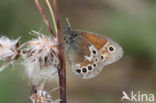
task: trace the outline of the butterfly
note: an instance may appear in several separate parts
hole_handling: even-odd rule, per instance
[[[83,79],[87,79],[92,78],[98,75],[104,67],[105,66],[107,65],[115,62],[121,58],[123,54],[123,50],[118,43],[115,42],[109,38],[98,34],[81,30],[74,30],[69,26],[68,26],[64,28],[64,45],[66,49],[67,57],[73,73],[78,77]]]

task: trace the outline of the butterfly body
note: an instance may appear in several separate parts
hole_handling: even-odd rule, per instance
[[[122,56],[123,52],[121,47],[116,43],[110,39],[99,35],[94,33],[78,30],[73,30],[69,27],[66,27],[64,31],[65,31],[64,37],[64,41],[68,59],[73,73],[77,76],[83,79],[88,79],[96,76],[102,70],[104,66],[114,62],[118,60]],[[115,49],[115,53],[113,53],[114,51]]]

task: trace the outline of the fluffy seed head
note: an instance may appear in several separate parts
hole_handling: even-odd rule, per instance
[[[27,42],[27,43],[23,44],[26,45],[26,49],[23,50],[23,56],[25,60],[24,60],[23,64],[24,64],[27,75],[31,78],[33,83],[37,84],[42,80],[53,78],[57,75],[57,69],[59,65],[58,51],[57,46],[58,45],[57,42],[56,38],[51,38],[40,33],[33,31],[33,33],[37,35],[37,38]]]
[[[20,55],[19,44],[19,38],[16,40],[11,40],[5,36],[1,36],[3,37],[0,37],[0,61],[4,64],[0,67],[0,71],[1,71],[6,67],[9,65],[12,67],[13,65],[13,61],[17,59]]]
[[[51,98],[51,97],[47,92],[42,89],[38,88],[35,88],[34,91],[33,91],[31,96],[30,97],[31,101],[32,99],[32,103],[54,103],[54,102]]]

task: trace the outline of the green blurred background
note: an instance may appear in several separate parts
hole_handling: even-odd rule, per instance
[[[70,68],[67,68],[67,97],[68,103],[121,103],[122,92],[123,90],[129,93],[132,91],[144,93],[151,93],[156,95],[156,0],[58,0],[59,12],[62,28],[66,23],[65,17],[68,17],[73,28],[77,29],[90,31],[105,35],[111,38],[116,41],[122,46],[124,50],[124,54],[123,58],[119,61],[104,68],[104,70],[97,77],[92,79],[86,80],[79,79],[72,74]],[[46,34],[50,34],[44,24],[41,16],[33,0],[0,0],[0,35],[6,35],[12,39],[16,39],[20,36],[22,37],[20,42],[22,43],[28,40],[31,40],[32,37],[29,33],[32,29]],[[15,69],[12,71],[8,68],[1,72],[0,73],[0,103],[32,103],[29,99],[31,87],[30,87],[28,79],[24,72],[24,67],[19,64],[21,63],[17,61],[15,64]],[[50,20],[49,12],[45,4],[44,0],[40,0],[49,19]],[[57,93],[54,99],[60,99]]]

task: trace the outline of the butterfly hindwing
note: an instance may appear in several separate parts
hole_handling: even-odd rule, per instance
[[[104,36],[99,35],[95,33],[83,31],[79,31],[80,33],[81,34],[88,40],[97,48],[103,59],[103,65],[107,65],[115,62],[121,58],[123,54],[123,51],[119,44],[115,42],[109,38]]]

